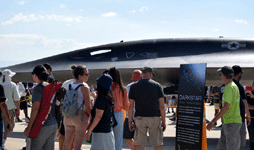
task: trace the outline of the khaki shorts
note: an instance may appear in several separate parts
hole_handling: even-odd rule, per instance
[[[11,130],[12,132],[15,125],[15,119],[14,121],[15,115],[15,109],[11,109],[13,110],[8,110],[10,118],[11,118],[11,122],[12,126]],[[4,130],[7,131],[8,131],[7,126],[7,121],[4,116],[2,112],[2,116],[4,125]]]
[[[159,146],[163,145],[163,130],[161,126],[161,118],[159,117],[135,117],[135,122],[136,128],[134,136],[134,145],[136,145],[145,146],[147,141],[147,131],[149,131],[149,140],[151,145],[154,146]]]

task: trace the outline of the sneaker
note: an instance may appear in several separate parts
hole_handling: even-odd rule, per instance
[[[26,123],[29,123],[30,119],[31,118],[27,117],[25,119]]]
[[[21,122],[23,121],[18,118],[17,119],[16,117],[15,122]]]
[[[174,117],[172,118],[171,118],[168,120],[175,121],[176,121],[176,118]]]
[[[170,111],[167,111],[167,113],[170,113]]]

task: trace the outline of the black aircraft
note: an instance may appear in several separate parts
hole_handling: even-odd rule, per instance
[[[241,82],[245,85],[250,85],[253,79],[254,72],[253,68],[254,62],[254,39],[236,39],[216,38],[212,39],[208,38],[202,38],[192,39],[186,38],[188,39],[161,39],[145,40],[126,42],[122,41],[118,43],[109,44],[91,47],[82,49],[45,58],[21,64],[0,68],[2,70],[7,68],[17,73],[13,78],[14,81],[33,82],[32,79],[31,73],[34,67],[41,64],[49,63],[53,69],[53,75],[57,80],[62,81],[72,78],[70,65],[74,64],[79,65],[85,65],[89,69],[90,77],[87,83],[92,85],[96,84],[96,80],[102,73],[106,69],[114,66],[120,69],[122,78],[125,84],[131,83],[131,78],[132,72],[136,69],[140,69],[145,66],[150,66],[154,68],[155,75],[154,80],[166,86],[179,83],[179,72],[180,64],[207,63],[206,85],[221,85],[222,83],[220,77],[216,71],[217,69],[226,65],[228,66],[239,65],[243,68],[244,72]]]

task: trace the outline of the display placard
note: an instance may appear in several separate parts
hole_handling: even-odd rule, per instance
[[[206,64],[186,64],[180,66],[180,71],[178,97],[177,117],[176,134],[176,139],[175,150],[202,150],[202,136],[203,114],[203,110],[205,91]]]

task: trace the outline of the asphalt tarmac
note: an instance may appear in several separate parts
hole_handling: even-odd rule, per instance
[[[27,125],[27,123],[25,123],[24,114],[23,112],[19,113],[21,114],[20,119],[24,122],[19,122],[15,124],[15,126],[14,131],[8,134],[8,137],[6,142],[5,147],[8,150],[21,150],[24,146],[25,148],[25,141],[26,137],[23,133],[24,130]],[[175,149],[175,145],[176,127],[176,122],[168,120],[172,117],[173,113],[167,113],[166,117],[167,117],[166,121],[167,127],[166,131],[164,133],[164,142],[163,149],[167,150],[171,150]],[[218,127],[214,127],[212,131],[207,131],[207,146],[208,150],[215,150],[219,139],[220,137],[220,129],[222,129]],[[209,106],[209,104],[206,104],[206,115],[208,120],[212,119],[214,115],[214,108],[213,106]],[[249,137],[247,132],[247,143],[245,147],[241,147],[241,150],[249,150]],[[84,140],[82,147],[82,149],[90,149],[91,145],[89,144]],[[146,148],[147,150],[151,150],[154,148],[149,144],[149,140],[148,139]],[[55,140],[55,150],[59,150],[59,144],[58,140]],[[130,150],[130,149],[124,140],[123,149],[124,150]],[[221,121],[218,121],[218,125],[217,126],[221,125]],[[30,107],[28,110],[29,112],[29,117],[30,115],[30,109],[31,111]]]

